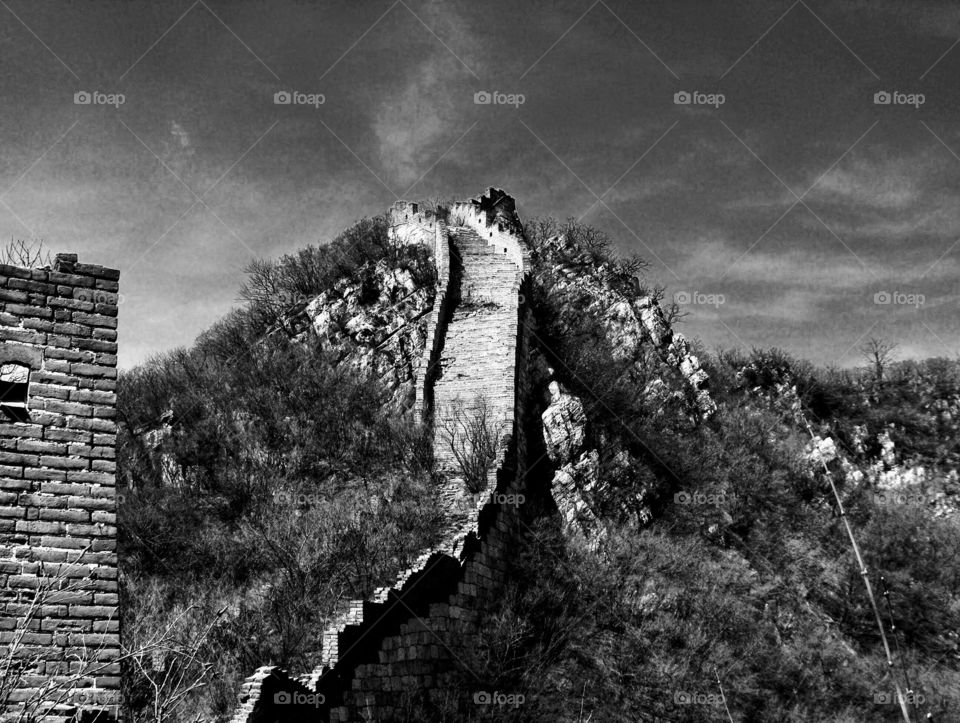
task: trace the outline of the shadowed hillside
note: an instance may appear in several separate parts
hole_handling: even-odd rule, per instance
[[[389,703],[397,720],[614,721],[873,721],[902,719],[893,681],[913,689],[911,715],[946,720],[960,707],[960,531],[956,512],[960,365],[948,359],[848,371],[819,369],[776,350],[707,351],[684,339],[641,259],[618,259],[609,238],[575,222],[534,219],[518,227],[485,196],[474,201],[492,227],[520,235],[527,249],[519,305],[524,369],[491,363],[487,368],[516,374],[523,404],[503,463],[525,483],[496,602],[481,608],[477,643],[447,666],[460,681],[457,695],[431,696],[426,690],[399,689]],[[479,492],[470,484],[470,463],[490,472],[476,434],[444,446],[443,425],[423,424],[422,380],[433,372],[438,405],[458,384],[472,387],[469,362],[485,350],[448,335],[438,347],[431,323],[498,337],[503,298],[485,296],[483,283],[514,284],[507,254],[455,216],[466,204],[440,204],[422,218],[452,230],[449,280],[430,235],[400,241],[389,217],[363,221],[327,244],[249,267],[242,306],[196,341],[120,376],[118,473],[122,486],[120,523],[126,646],[164,635],[170,652],[130,668],[126,693],[133,720],[184,720],[226,720],[235,712],[242,681],[261,665],[325,675],[323,634],[354,600],[368,600],[439,544]],[[879,596],[894,652],[890,668],[829,481],[833,479]]]

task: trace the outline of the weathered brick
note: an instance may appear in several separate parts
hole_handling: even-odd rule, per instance
[[[4,310],[19,317],[50,319],[54,318],[52,309],[36,307],[29,305],[9,302],[4,305]]]
[[[44,402],[44,407],[45,411],[61,414],[72,415],[83,417],[90,417],[94,414],[92,406],[74,402],[67,402],[55,399],[51,399]]]
[[[116,280],[97,279],[95,284],[95,288],[110,292],[119,292],[119,284]]]
[[[47,428],[43,436],[46,439],[69,442],[85,443],[90,444],[93,440],[93,433],[88,431],[83,430],[52,428]]]
[[[76,402],[93,403],[105,406],[115,406],[116,402],[116,396],[115,392],[91,390],[73,390],[70,395],[70,400]]]
[[[59,534],[65,531],[64,523],[44,521],[17,521],[15,529],[21,532],[25,532],[33,534]]]
[[[46,441],[30,439],[22,439],[17,441],[17,449],[21,451],[51,455],[61,455],[66,454],[66,445],[51,441]]]
[[[70,373],[75,375],[102,378],[116,378],[116,370],[100,365],[84,363],[71,363],[69,369]]]
[[[0,341],[12,341],[30,344],[44,345],[46,338],[45,333],[32,330],[15,328],[4,326],[0,326]]]
[[[45,297],[56,293],[56,286],[39,280],[29,280],[11,279],[8,283],[9,288],[33,292]]]
[[[74,264],[74,273],[80,275],[91,276],[102,279],[117,281],[120,276],[120,271],[97,265],[80,263]]]
[[[0,301],[19,303],[26,303],[28,299],[28,294],[24,291],[9,289],[0,289]],[[18,318],[11,314],[10,316],[15,319]]]
[[[67,322],[63,322],[55,324],[54,331],[55,334],[61,334],[74,337],[91,337],[91,331],[90,327],[75,323]],[[69,313],[67,317],[69,319]]]
[[[49,521],[74,522],[88,522],[92,519],[89,512],[82,510],[52,509],[40,509],[39,514],[40,520]]]
[[[0,277],[27,279],[31,279],[31,271],[30,269],[4,264],[0,264]]]
[[[71,388],[66,387],[36,383],[30,386],[30,395],[32,399],[36,397],[66,400],[70,397]]]
[[[7,451],[0,451],[0,465],[29,466],[36,466],[38,463],[38,457],[34,455],[20,453]]]
[[[118,342],[100,339],[92,338],[90,339],[78,339],[75,343],[75,347],[78,349],[95,352],[101,355],[116,355],[118,348]]]
[[[118,322],[117,318],[108,316],[101,314],[93,314],[76,311],[71,314],[71,321],[75,323],[95,327],[110,328],[114,329],[117,328]]]
[[[79,459],[67,457],[40,456],[40,464],[45,467],[49,467],[59,469],[73,470],[78,469],[80,470],[89,468],[89,461],[85,459]]]

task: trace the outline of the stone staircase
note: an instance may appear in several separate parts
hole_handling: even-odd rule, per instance
[[[432,240],[438,272],[437,300],[428,325],[427,343],[418,371],[423,387],[416,401],[424,422],[433,426],[436,467],[447,480],[439,491],[447,511],[447,530],[440,545],[426,551],[388,587],[380,588],[368,600],[355,600],[323,634],[321,658],[313,671],[297,677],[276,666],[262,666],[244,683],[233,723],[341,723],[360,720],[402,720],[400,700],[409,695],[470,697],[470,692],[457,689],[458,663],[476,648],[479,622],[485,610],[494,604],[508,574],[510,551],[518,535],[518,506],[500,501],[523,497],[525,448],[522,419],[527,385],[516,373],[523,366],[528,344],[521,330],[521,287],[529,271],[528,252],[512,198],[495,188],[481,197],[455,205],[451,217],[461,219],[450,226],[412,204],[399,203],[394,214],[395,225],[417,244]],[[482,410],[496,443],[494,458],[477,494],[467,489],[444,431]]]
[[[515,264],[468,227],[455,227],[450,230],[453,284],[453,311],[438,364],[433,392],[434,451],[438,469],[456,476],[458,468],[450,445],[462,443],[458,422],[485,411],[490,426],[496,430],[496,440],[512,431],[504,428],[507,419],[511,419],[515,396],[515,332],[517,324],[516,302],[521,274]],[[451,443],[451,434],[460,433]]]

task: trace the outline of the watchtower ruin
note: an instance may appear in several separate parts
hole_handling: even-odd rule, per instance
[[[0,720],[107,721],[118,718],[120,678],[120,625],[118,613],[115,471],[118,295],[119,271],[78,262],[75,254],[59,254],[53,266],[39,269],[0,265],[0,507],[0,663],[6,670],[0,685]]]

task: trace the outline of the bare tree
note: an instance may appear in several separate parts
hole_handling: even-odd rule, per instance
[[[139,678],[147,683],[150,693],[150,708],[139,720],[155,723],[178,719],[193,692],[209,683],[217,663],[202,656],[211,635],[222,620],[227,608],[222,608],[202,625],[195,629],[185,624],[200,606],[189,606],[166,626],[152,631],[134,648],[124,650],[124,658],[132,662]],[[201,717],[198,712],[193,720],[200,721]]]
[[[142,720],[153,722],[173,720],[182,712],[190,694],[210,681],[215,664],[199,658],[206,642],[226,611],[222,610],[192,635],[184,636],[179,629],[196,606],[191,606],[167,626],[152,632],[134,646],[123,646],[117,656],[105,656],[107,645],[89,646],[82,640],[55,658],[48,657],[33,641],[43,621],[44,608],[63,594],[83,590],[84,580],[67,577],[74,564],[67,562],[55,566],[52,574],[44,574],[46,565],[41,563],[37,586],[22,607],[0,650],[0,710],[8,715],[2,719],[11,723],[34,723],[62,715],[64,711],[99,710],[114,704],[106,696],[115,693],[87,687],[89,679],[105,675],[116,675],[109,668],[129,661],[150,687],[150,710]],[[38,671],[44,671],[43,682],[37,683]],[[77,561],[90,549],[86,548],[77,553]],[[128,637],[137,638],[140,631],[135,628]]]
[[[27,241],[18,239],[12,240],[0,250],[0,263],[16,266],[31,268],[35,268],[52,265],[52,259],[49,251],[45,248],[42,239]]]
[[[106,643],[91,648],[81,638],[70,651],[64,650],[54,658],[36,645],[34,639],[41,626],[44,610],[57,596],[83,589],[84,580],[67,577],[75,563],[66,562],[52,565],[52,574],[46,574],[47,564],[40,562],[37,585],[29,598],[20,607],[21,616],[13,620],[13,629],[8,632],[5,644],[0,649],[0,709],[8,714],[3,720],[19,723],[31,723],[60,715],[66,710],[87,709],[101,709],[110,703],[100,697],[105,691],[87,688],[89,679],[105,674],[108,668],[119,663],[123,656],[105,657]],[[42,682],[36,682],[39,670],[45,673]],[[77,561],[88,551],[89,547],[78,552]]]
[[[447,409],[437,416],[436,423],[441,439],[450,451],[463,478],[470,492],[476,494],[486,487],[488,474],[496,460],[499,444],[500,430],[487,400],[478,396],[473,404],[469,407],[459,398]]]
[[[882,386],[884,374],[884,371],[893,359],[894,351],[897,349],[898,345],[881,337],[871,337],[859,347],[861,355],[873,369],[875,382],[878,386]]]

